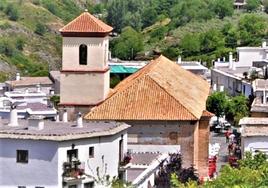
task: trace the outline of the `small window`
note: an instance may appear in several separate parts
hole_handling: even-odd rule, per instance
[[[69,185],[68,188],[77,188],[77,185]]]
[[[37,186],[34,188],[44,188],[46,187]]]
[[[18,186],[18,188],[26,188],[26,186]]]
[[[89,147],[89,158],[93,158],[94,156],[94,147]]]
[[[86,183],[84,184],[84,188],[93,188],[94,186],[94,182],[88,182],[90,183]]]
[[[17,150],[17,163],[28,163],[28,150]]]
[[[85,44],[81,44],[79,48],[79,64],[82,65],[87,65],[87,46]]]

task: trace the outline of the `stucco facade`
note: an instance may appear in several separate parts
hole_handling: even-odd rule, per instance
[[[72,107],[87,106],[87,107],[96,105],[104,100],[108,96],[110,81],[110,73],[108,65],[108,53],[109,43],[108,36],[100,37],[78,37],[79,35],[76,37],[69,37],[63,36],[62,61],[62,69],[60,78],[61,82],[60,89],[60,104],[66,106]],[[86,65],[80,64],[79,59],[79,53],[80,45],[86,45],[87,50],[86,61]]]
[[[204,118],[199,121],[129,121],[126,123],[132,126],[128,130],[128,148],[133,150],[135,152],[143,152],[142,148],[146,148],[149,152],[163,152],[163,151],[167,153],[172,152],[178,152],[182,153],[184,166],[194,165],[198,170],[199,174],[202,176],[207,176],[207,167],[209,135],[209,127],[208,125],[209,119]]]
[[[78,188],[83,188],[85,183],[94,181],[94,179],[88,177],[90,176],[97,177],[96,170],[98,166],[100,170],[100,176],[109,175],[111,177],[118,176],[119,160],[119,143],[122,139],[122,153],[127,153],[127,134],[125,130],[121,132],[110,136],[90,138],[86,139],[73,140],[58,142],[54,141],[36,140],[10,139],[0,139],[0,164],[1,168],[0,173],[0,188],[14,188],[20,186],[27,186],[27,188],[34,188],[38,186],[49,188],[57,188],[66,187],[69,185],[77,185]],[[78,149],[78,158],[85,170],[85,174],[89,175],[87,177],[77,181],[63,181],[63,163],[67,161],[67,150]],[[29,153],[28,158],[28,163],[16,163],[16,150],[28,150]],[[89,157],[89,147],[94,147],[94,157]]]

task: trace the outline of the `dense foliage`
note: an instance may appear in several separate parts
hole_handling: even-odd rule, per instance
[[[182,166],[182,158],[181,154],[176,153],[170,154],[170,158],[165,165],[165,160],[162,165],[162,166],[157,174],[155,179],[155,183],[157,188],[169,187],[176,182],[178,182],[182,184],[184,184],[190,181],[198,182],[198,175],[195,170],[194,167],[184,168]]]
[[[249,102],[247,98],[243,95],[241,95],[233,97],[229,96],[224,92],[214,92],[208,97],[207,104],[207,110],[215,114],[218,118],[224,116],[222,115],[226,115],[226,119],[233,122],[235,124],[233,125],[238,125],[240,119],[249,115]]]
[[[211,182],[207,182],[203,187],[215,188],[220,187],[245,187],[250,188],[263,187],[267,187],[268,185],[268,167],[267,156],[260,152],[255,155],[253,155],[250,153],[246,153],[244,159],[239,161],[239,169],[233,168],[228,165],[222,168],[220,174],[215,180]]]
[[[110,46],[114,56],[124,59],[150,59],[154,57],[154,53],[161,53],[174,60],[180,55],[187,60],[200,60],[207,63],[207,67],[211,67],[211,61],[227,55],[229,51],[235,51],[236,46],[259,46],[262,39],[267,35],[268,21],[268,17],[266,13],[268,9],[268,0],[248,0],[248,6],[243,10],[234,10],[233,4],[233,0],[121,0],[102,0],[97,4],[89,0],[1,0],[0,3],[0,41],[2,48],[0,52],[0,60],[9,64],[12,70],[13,65],[25,75],[37,75],[36,70],[31,67],[41,67],[39,72],[47,74],[47,68],[54,69],[60,67],[61,49],[61,38],[58,32],[58,29],[81,13],[86,8],[92,13],[114,27],[115,34]],[[11,58],[14,53],[26,62],[17,63],[16,58]],[[18,38],[22,38],[24,43],[17,43]],[[4,74],[3,78],[9,76]],[[263,13],[261,6],[263,6]]]

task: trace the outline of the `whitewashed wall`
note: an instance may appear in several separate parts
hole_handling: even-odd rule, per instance
[[[119,140],[121,140],[121,136],[123,136],[123,143],[124,153],[128,152],[127,151],[127,135],[125,131],[112,136],[92,138],[81,140],[76,140],[63,142],[59,143],[59,149],[58,156],[59,160],[58,167],[59,174],[63,174],[62,164],[67,161],[67,150],[70,150],[72,144],[76,144],[75,145],[74,149],[78,149],[78,158],[81,162],[85,162],[85,173],[92,176],[96,177],[97,173],[96,172],[96,168],[99,167],[100,171],[100,175],[104,175],[106,170],[106,176],[108,173],[111,177],[118,176],[119,154]],[[89,147],[94,147],[94,158],[89,158]],[[93,180],[88,178],[84,180],[83,179],[83,183]],[[58,181],[62,181],[62,177],[58,175]],[[103,160],[101,159],[103,155]]]
[[[58,155],[57,150],[58,146],[57,142],[46,141],[42,141],[7,139],[0,139],[0,187],[3,188],[10,188],[8,187],[16,188],[20,185],[21,186],[27,186],[27,188],[33,188],[36,186],[43,186],[47,188],[54,188],[59,187],[58,176]],[[29,154],[29,158],[28,163],[16,163],[16,150],[28,150]]]
[[[259,48],[253,49],[252,48],[248,49],[239,49],[238,47],[238,52],[239,62],[237,62],[237,67],[248,67],[252,66],[254,60],[255,61],[260,61],[266,58],[266,54],[264,49]]]
[[[267,153],[268,155],[268,138],[267,136],[263,137],[265,136],[253,136],[251,137],[243,137],[242,140],[242,149],[243,153],[247,151],[254,152],[255,150],[259,150]]]

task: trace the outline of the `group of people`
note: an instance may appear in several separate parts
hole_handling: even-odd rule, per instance
[[[229,160],[229,164],[234,167],[237,167],[238,163],[237,164],[237,160],[241,159],[241,155],[240,138],[240,134],[234,131],[227,130],[225,133],[226,141],[227,144],[228,142],[228,148]]]

